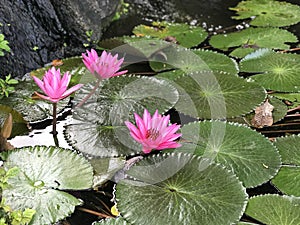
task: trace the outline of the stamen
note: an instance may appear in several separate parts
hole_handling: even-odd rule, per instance
[[[156,140],[157,139],[159,135],[159,131],[156,130],[152,128],[148,130],[146,134],[146,138],[149,139],[149,138],[153,140]]]

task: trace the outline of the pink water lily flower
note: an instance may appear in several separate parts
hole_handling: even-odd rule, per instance
[[[67,90],[71,77],[70,73],[68,72],[64,73],[63,77],[61,77],[60,69],[55,70],[55,67],[53,67],[44,73],[46,74],[44,75],[42,80],[41,80],[35,76],[32,76],[35,82],[46,95],[46,96],[41,94],[37,92],[35,92],[38,96],[42,98],[50,101],[54,103],[56,103],[60,100],[65,98],[77,90],[82,87],[83,84],[78,84],[74,86]]]
[[[127,70],[118,72],[116,71],[120,70],[122,64],[124,60],[124,58],[122,58],[118,60],[118,53],[114,56],[110,55],[112,54],[105,51],[103,51],[100,57],[98,56],[97,52],[93,49],[90,51],[87,50],[87,55],[83,53],[82,52],[83,61],[85,65],[91,73],[95,74],[97,78],[101,80],[116,76],[118,76],[127,73]]]
[[[175,124],[169,125],[169,119],[170,119],[169,115],[165,116],[159,115],[157,109],[152,117],[151,116],[147,109],[144,110],[143,119],[135,113],[134,114],[137,127],[130,122],[126,121],[125,123],[129,130],[132,137],[138,142],[142,145],[142,151],[147,154],[154,150],[160,150],[168,148],[177,148],[182,145],[173,140],[175,140],[183,134],[176,133],[180,126]]]

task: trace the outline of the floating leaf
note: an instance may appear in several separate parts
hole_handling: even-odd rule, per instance
[[[155,71],[161,71],[172,68],[177,68],[181,70],[181,74],[188,72],[199,71],[203,70],[222,71],[227,72],[233,74],[237,74],[238,70],[237,64],[234,60],[223,54],[211,51],[199,49],[197,50],[190,50],[179,48],[167,48],[162,51],[166,58],[165,63],[161,60],[155,61],[155,57],[150,63],[151,68]],[[163,76],[161,73],[159,76]]]
[[[207,36],[207,32],[201,27],[193,26],[186,24],[162,22],[152,22],[152,26],[140,25],[136,26],[133,30],[133,33],[137,36],[148,36],[155,37],[179,44],[180,45],[187,48],[195,46],[199,44],[205,40]]]
[[[237,76],[220,72],[203,71],[201,72],[197,72],[182,76],[175,80],[179,87],[178,88],[180,98],[175,107],[179,112],[198,118],[229,118],[241,115],[251,111],[265,99],[265,90],[260,86],[252,82],[248,82],[242,78]]]
[[[99,222],[93,223],[93,225],[130,225],[130,223],[129,223],[121,217],[117,217],[119,218],[111,218],[102,220]]]
[[[285,42],[297,42],[298,40],[296,36],[286,30],[281,29],[277,28],[253,28],[251,27],[244,30],[237,32],[226,34],[221,34],[212,36],[210,40],[210,44],[214,47],[226,51],[233,47],[240,47],[229,54],[232,56],[239,57],[239,58],[243,57],[252,52],[260,48],[281,49],[289,49],[289,45],[285,44]]]
[[[152,77],[121,76],[105,80],[101,84],[101,85],[82,107],[75,107],[73,116],[77,121],[73,124],[68,126],[66,130],[66,137],[73,147],[85,153],[96,156],[107,157],[133,154],[141,151],[141,146],[134,141],[130,136],[129,131],[124,122],[128,120],[134,121],[133,113],[143,114],[144,108],[147,108],[151,114],[157,109],[161,112],[167,111],[175,104],[178,99],[178,93],[176,89],[170,82],[156,79]],[[75,101],[80,102],[94,87],[95,83],[89,83],[80,89],[75,96]]]
[[[249,199],[249,202],[246,209],[246,214],[264,224],[281,225],[285,224],[292,225],[300,225],[299,209],[300,211],[300,198],[290,196],[286,196],[272,195],[268,194],[266,195],[256,196]]]
[[[291,136],[277,138],[274,143],[278,149],[281,155],[282,159],[282,166],[277,175],[272,179],[272,183],[279,189],[283,192],[289,195],[300,196],[300,140],[300,136],[291,135]]]
[[[69,194],[60,190],[77,190],[90,188],[92,186],[93,170],[91,166],[85,158],[69,150],[53,147],[36,146],[34,147],[27,147],[10,152],[4,165],[7,169],[17,167],[21,170],[18,175],[11,177],[8,181],[9,187],[3,191],[3,198],[5,198],[7,204],[15,210],[24,210],[30,208],[37,210],[30,224],[35,225],[41,225],[53,223],[70,215],[74,210],[76,205],[81,204],[81,201]]]
[[[291,107],[292,108],[296,107],[300,105],[300,93],[275,93],[277,92],[271,94],[271,95],[276,97],[277,98],[282,100],[286,100],[290,102],[291,104],[290,108]]]
[[[260,134],[250,128],[236,124],[226,123],[219,121],[202,121],[204,122],[192,123],[183,126],[181,130],[183,134],[182,139],[189,143],[181,148],[176,149],[176,151],[185,151],[208,158],[224,165],[230,170],[233,170],[246,187],[254,187],[266,182],[277,173],[281,164],[280,160],[280,156],[275,148],[270,141]]]
[[[300,92],[300,77],[298,73],[300,69],[299,59],[300,61],[300,55],[283,53],[277,53],[267,49],[261,49],[247,56],[241,60],[240,64],[240,68],[241,72],[260,73],[256,75],[251,76],[251,78],[264,87],[264,88],[277,91],[288,92]]]
[[[203,224],[207,225],[224,224],[231,224],[238,221],[242,214],[247,200],[247,196],[244,188],[233,173],[216,164],[211,163],[205,159],[193,156],[189,154],[162,154],[148,157],[137,163],[128,171],[129,177],[116,185],[116,195],[118,208],[124,218],[132,224],[155,224],[159,225],[172,224]]]
[[[256,26],[274,26],[279,27],[292,25],[300,22],[300,8],[298,5],[285,2],[270,0],[248,0],[239,2],[237,6],[229,9],[236,11],[239,16],[233,16],[232,19],[245,19],[255,17],[249,24]]]

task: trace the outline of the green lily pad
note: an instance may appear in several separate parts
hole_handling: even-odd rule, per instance
[[[141,152],[141,147],[130,135],[128,128],[125,126],[116,126],[92,123],[87,121],[88,122],[79,121],[79,123],[73,123],[67,126],[65,130],[65,137],[69,144],[74,148],[82,152],[91,156],[104,157],[114,157],[132,155]]]
[[[212,36],[210,40],[210,44],[214,47],[226,51],[233,47],[239,47],[230,53],[230,55],[240,58],[245,56],[250,53],[255,51],[260,48],[281,49],[288,49],[291,47],[284,42],[297,42],[298,40],[296,36],[290,32],[286,30],[281,29],[277,28],[255,28],[251,27],[244,30],[237,32],[226,34],[221,34]]]
[[[170,39],[174,41],[181,46],[189,48],[197,45],[204,41],[208,35],[206,31],[201,27],[193,26],[186,24],[182,23],[156,22],[152,22],[152,26],[140,25],[136,26],[133,30],[133,33],[138,36],[147,36],[154,37],[166,40]]]
[[[300,196],[300,139],[300,135],[297,136],[293,135],[291,136],[277,138],[274,144],[278,149],[281,155],[282,159],[282,166],[277,175],[272,179],[272,183],[280,190],[284,193],[289,195]]]
[[[96,225],[130,225],[130,223],[129,223],[121,217],[116,217],[118,218],[113,218],[105,219],[95,223],[92,224]]]
[[[134,121],[133,113],[142,114],[146,107],[152,114],[157,108],[161,114],[170,109],[178,101],[178,93],[175,87],[169,82],[156,79],[152,77],[122,76],[103,80],[99,87],[91,97],[80,107],[75,107],[73,115],[77,121],[66,127],[66,138],[73,147],[87,154],[103,157],[108,157],[134,154],[141,151],[141,145],[134,141],[131,137],[128,129],[123,122],[128,121]],[[89,83],[80,89],[76,94],[74,99],[78,104],[93,88],[95,83]]]
[[[249,199],[249,202],[246,209],[246,214],[264,224],[280,225],[287,224],[292,225],[296,225],[300,224],[299,209],[300,211],[300,198],[291,196],[283,196],[267,194],[267,195],[256,196]]]
[[[15,85],[15,92],[9,95],[8,97],[1,99],[1,104],[6,105],[21,113],[24,119],[29,122],[34,122],[42,120],[52,116],[53,106],[51,102],[44,100],[35,100],[31,98],[31,97],[35,91],[41,92],[40,88],[35,84],[33,80],[27,80],[21,81]],[[66,107],[69,101],[69,98],[66,98],[58,102],[57,107],[58,112],[59,112]]]
[[[132,224],[155,224],[159,225],[172,224],[203,224],[207,225],[224,224],[231,224],[238,221],[243,213],[247,200],[247,195],[244,188],[234,174],[219,165],[212,163],[205,159],[187,154],[162,154],[145,158],[129,169],[128,173],[129,177],[116,185],[116,195],[118,208],[123,217]]]
[[[248,0],[239,2],[237,6],[229,9],[236,11],[238,15],[231,18],[236,19],[245,19],[255,17],[249,24],[256,26],[272,26],[279,27],[292,25],[300,22],[300,8],[298,5],[285,2],[270,0]]]
[[[235,172],[235,173],[247,188],[258,186],[276,175],[281,165],[280,156],[278,152],[271,142],[263,136],[250,128],[238,124],[226,123],[219,121],[202,121],[204,122],[191,123],[183,126],[181,130],[183,135],[182,139],[189,143],[184,145],[180,148],[176,149],[176,151],[181,151],[188,152],[208,158],[218,163],[223,164],[226,168]]]
[[[0,104],[0,130],[1,128],[1,124],[2,126],[4,122],[7,117],[8,117],[9,113],[11,113],[13,120],[13,124],[11,136],[10,136],[11,138],[25,133],[28,132],[27,122],[26,122],[21,114],[17,111],[8,106]]]
[[[160,53],[165,55],[165,62],[162,60],[155,61],[155,59],[149,63],[151,67],[154,71],[160,71],[177,68],[181,70],[181,74],[189,72],[205,70],[220,71],[227,72],[233,74],[238,74],[238,68],[237,64],[234,60],[223,54],[207,50],[198,49],[196,50],[191,50],[179,48],[167,48]],[[163,74],[159,74],[159,76],[164,76]],[[171,72],[165,72],[168,73],[173,73]]]
[[[81,204],[82,202],[76,198],[61,190],[78,190],[91,188],[93,176],[93,169],[87,160],[75,153],[68,150],[55,147],[36,146],[34,147],[26,147],[10,152],[4,164],[5,168],[9,168],[18,167],[20,171],[18,175],[8,179],[9,188],[3,190],[3,197],[8,205],[15,210],[22,210],[29,208],[37,210],[30,225],[41,225],[53,223],[70,215],[74,210],[76,206]]]
[[[277,98],[282,100],[286,100],[292,103],[292,105],[288,107],[290,108],[294,108],[300,105],[300,93],[275,93],[277,92],[271,94],[271,95],[276,97]]]
[[[185,114],[198,118],[212,119],[223,118],[229,118],[248,113],[263,102],[266,96],[265,90],[260,86],[252,82],[249,82],[244,79],[237,76],[220,72],[203,71],[201,72],[196,72],[185,75],[175,79],[175,83],[177,83],[179,87],[178,89],[180,98],[175,107],[177,110]],[[193,104],[191,106],[191,100]]]
[[[300,58],[300,55],[295,54],[281,53],[277,53],[272,51],[268,49],[261,49],[247,56],[241,60],[240,64],[240,68],[241,72],[255,73],[259,73],[250,77],[253,78],[252,79],[267,89],[278,91],[287,92],[300,92],[300,77],[298,73],[300,66],[299,62]]]

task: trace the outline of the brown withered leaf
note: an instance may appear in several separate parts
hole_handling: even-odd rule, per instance
[[[9,112],[8,116],[4,122],[3,126],[1,130],[1,136],[5,138],[9,138],[11,134],[12,130],[13,122],[12,114],[10,113]]]
[[[10,112],[9,114],[5,121],[4,122],[3,126],[0,131],[0,151],[10,150],[14,148],[8,141],[7,143],[7,138],[9,138],[11,134],[12,130],[13,122],[12,114]]]
[[[261,128],[265,126],[271,126],[273,123],[273,117],[272,112],[274,108],[274,106],[269,103],[268,98],[263,104],[255,109],[255,115],[251,121],[251,125],[257,128]]]

